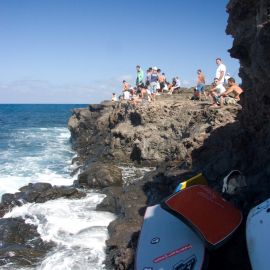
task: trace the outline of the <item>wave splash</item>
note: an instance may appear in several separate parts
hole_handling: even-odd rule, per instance
[[[58,270],[71,269],[78,270],[91,269],[100,270],[105,269],[103,263],[105,259],[105,241],[108,237],[107,227],[111,221],[116,218],[113,214],[106,212],[99,212],[95,211],[96,205],[102,201],[105,195],[93,192],[91,192],[84,198],[79,200],[59,199],[40,204],[26,204],[20,207],[17,207],[3,217],[20,217],[24,218],[26,222],[37,226],[38,231],[44,241],[52,241],[57,244],[53,251],[50,252],[40,265],[33,268],[26,268],[29,269],[49,270],[53,269]]]

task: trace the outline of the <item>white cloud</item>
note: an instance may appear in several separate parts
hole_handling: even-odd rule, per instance
[[[190,87],[194,85],[194,83],[187,80],[183,80],[182,82],[181,80],[181,86],[186,87]]]
[[[112,92],[116,92],[120,94],[122,86],[122,80],[126,80],[132,83],[136,79],[129,75],[123,75],[116,78],[110,78],[106,80],[99,80],[85,83],[75,82],[69,82],[61,84],[57,84],[46,80],[19,80],[7,83],[0,83],[0,103],[97,103],[103,100],[112,98],[111,97]]]

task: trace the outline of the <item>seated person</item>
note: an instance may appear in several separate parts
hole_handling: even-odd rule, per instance
[[[130,103],[134,105],[136,108],[141,102],[142,104],[142,96],[140,93],[138,96],[134,96],[130,101]]]
[[[210,95],[211,99],[212,99],[212,103],[211,107],[219,107],[220,102],[221,104],[221,100],[220,98],[221,94],[223,94],[226,90],[222,83],[217,83],[219,82],[218,78],[215,78],[214,80],[214,84],[213,82],[212,87],[209,92],[208,95]]]
[[[191,100],[200,100],[200,99],[199,95],[197,91],[197,87],[195,87],[193,91],[193,97],[192,95]]]
[[[232,104],[236,104],[239,100],[240,102],[240,96],[243,92],[242,88],[237,85],[234,78],[230,77],[228,80],[228,84],[229,88],[225,92],[220,95],[221,99],[220,105],[223,106],[223,104],[227,105]],[[232,96],[233,94],[233,98]]]
[[[123,94],[124,100],[129,100],[130,98],[130,93],[129,88],[130,88],[128,83],[124,80],[123,81]]]
[[[112,99],[110,99],[114,102],[118,100],[116,94],[114,92],[112,95]]]
[[[180,88],[180,81],[178,77],[176,77],[174,78],[173,79],[172,83],[169,87],[169,94],[172,94],[175,90],[179,90]]]
[[[139,94],[141,94],[141,96],[143,99],[147,99],[148,94],[147,89],[145,86],[142,86],[140,90]]]

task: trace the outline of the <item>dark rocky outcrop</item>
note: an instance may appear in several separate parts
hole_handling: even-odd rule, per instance
[[[44,257],[48,251],[52,249],[53,245],[52,243],[48,242],[47,243],[43,242],[34,225],[26,224],[24,220],[20,218],[2,218],[0,221],[0,241],[1,245],[0,254],[0,265],[5,265],[9,263],[13,263],[17,264],[21,266],[32,266],[36,264],[40,261],[40,258]]]
[[[49,243],[45,242],[41,239],[36,227],[25,223],[23,219],[19,218],[0,218],[0,265],[5,265],[9,263],[13,263],[22,266],[32,266],[39,262],[41,258],[45,256],[48,251],[53,247],[53,243]],[[0,206],[0,216],[2,217],[14,207],[23,205],[25,203],[43,203],[47,201],[63,197],[66,198],[78,199],[86,196],[86,193],[71,186],[53,186],[48,183],[37,183],[33,184],[31,183],[19,189],[20,191],[14,194],[7,193],[2,195]]]
[[[267,0],[240,0],[242,1],[231,0],[228,5],[229,18],[226,32],[232,35],[234,39],[233,47],[229,50],[232,57],[239,59],[240,63],[240,76],[242,79],[245,92],[243,96],[243,110],[240,116],[240,121],[245,130],[246,134],[240,138],[246,139],[247,146],[245,149],[245,156],[251,158],[248,161],[249,171],[253,176],[252,183],[266,184],[266,179],[270,176],[270,171],[269,167],[270,161],[269,151],[270,147],[270,76],[269,72],[270,66],[270,2]]]
[[[20,206],[25,203],[43,203],[47,201],[63,197],[68,198],[81,198],[87,195],[86,193],[75,188],[71,186],[53,186],[48,183],[35,183],[33,184],[31,183],[26,186],[24,186],[19,189],[21,191],[14,194],[7,193],[2,195],[0,206],[0,217],[2,217],[5,213],[9,211],[15,206]]]
[[[79,174],[78,179],[78,183],[82,186],[90,188],[104,188],[110,186],[122,186],[123,183],[121,169],[120,169],[114,165],[110,164],[105,164],[98,162],[94,162],[85,169],[83,173]]]
[[[121,162],[133,162],[143,165],[156,165],[164,161],[180,160],[187,159],[191,149],[201,144],[209,135],[211,131],[228,122],[234,121],[235,115],[240,108],[236,107],[227,107],[221,110],[209,110],[206,102],[197,104],[190,100],[191,93],[187,92],[179,95],[167,96],[160,97],[157,103],[153,103],[133,109],[126,103],[119,103],[109,104],[100,107],[98,111],[92,109],[92,104],[88,109],[75,109],[69,123],[69,128],[71,132],[75,148],[79,155],[78,159],[83,162],[87,166],[93,162],[100,161],[104,163]]]

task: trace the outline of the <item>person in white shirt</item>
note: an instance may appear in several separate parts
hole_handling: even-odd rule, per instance
[[[219,107],[221,100],[220,96],[224,93],[226,92],[226,90],[222,83],[219,82],[218,78],[215,78],[214,81],[213,86],[210,90],[208,94],[211,98],[212,99],[212,103],[211,107]]]
[[[226,70],[226,66],[222,63],[221,58],[217,58],[216,60],[216,64],[218,65],[216,72],[215,77],[216,78],[218,79],[218,83],[216,84],[224,84],[225,80]]]
[[[117,97],[115,93],[112,94],[112,99],[111,99],[113,102],[118,101]]]

